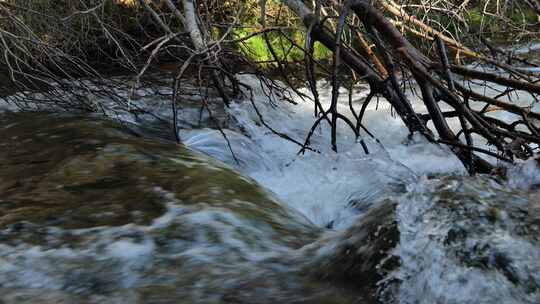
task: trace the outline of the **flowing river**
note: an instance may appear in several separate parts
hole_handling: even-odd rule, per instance
[[[146,114],[137,115],[109,108],[116,121],[89,115],[5,112],[0,117],[0,303],[450,303],[540,303],[540,172],[534,159],[509,168],[508,180],[485,176],[467,177],[458,160],[444,147],[435,146],[416,136],[411,138],[383,103],[369,108],[366,123],[379,141],[366,138],[370,154],[366,155],[347,128],[339,129],[338,154],[329,150],[329,135],[323,124],[311,142],[320,151],[296,155],[300,147],[268,131],[249,102],[238,102],[228,109],[213,107],[214,119],[191,102],[184,102],[180,115],[182,145],[174,144],[169,128]],[[312,108],[307,104],[271,103],[262,91],[256,93],[256,102],[268,125],[302,142],[313,122]],[[169,119],[169,108],[161,99],[142,95],[135,103]],[[214,126],[216,118],[224,128],[226,139]],[[366,94],[360,89],[354,95],[359,99]],[[349,106],[343,99],[339,106],[344,110]]]

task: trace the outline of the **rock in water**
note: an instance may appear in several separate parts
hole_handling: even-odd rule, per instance
[[[294,219],[300,226],[280,227],[276,231],[298,234],[310,230],[308,221],[282,206],[251,180],[241,176],[229,168],[209,158],[172,143],[137,137],[128,130],[109,121],[97,118],[25,113],[0,114],[0,190],[2,194],[0,208],[0,229],[13,225],[15,230],[22,229],[22,222],[53,226],[65,229],[77,229],[104,226],[120,226],[132,223],[146,225],[166,212],[167,194],[190,208],[210,207],[226,209],[250,219],[261,219],[271,226],[284,219]],[[281,235],[278,239],[287,240],[289,236]]]
[[[344,232],[323,239],[306,250],[306,254],[317,256],[306,266],[309,274],[323,281],[329,281],[351,289],[361,290],[362,294],[371,302],[375,302],[385,296],[393,296],[391,292],[386,291],[395,285],[391,280],[384,282],[390,273],[398,269],[400,261],[399,257],[395,255],[396,247],[399,243],[400,237],[396,216],[396,202],[391,200],[385,200],[380,202],[364,215],[352,226]]]
[[[371,210],[359,218],[355,224],[345,231],[334,233],[307,247],[304,253],[308,256],[316,256],[306,266],[306,273],[326,282],[360,290],[374,303],[540,303],[540,227],[537,192],[529,193],[511,188],[504,183],[489,177],[446,177],[438,179],[424,180],[409,188],[408,194],[374,204]]]
[[[399,254],[402,259],[402,267],[400,275],[402,280],[401,291],[402,303],[540,303],[540,260],[539,223],[534,220],[534,194],[511,188],[505,183],[489,177],[479,177],[449,177],[427,181],[412,189],[411,193],[403,198],[398,208],[398,218],[401,237]]]

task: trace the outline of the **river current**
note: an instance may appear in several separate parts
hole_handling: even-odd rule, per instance
[[[379,141],[364,136],[370,153],[366,155],[350,130],[339,127],[338,153],[331,151],[327,125],[317,129],[311,143],[318,151],[298,155],[299,147],[267,130],[251,103],[240,99],[227,108],[212,105],[212,118],[193,101],[186,101],[180,108],[180,145],[174,144],[169,126],[144,113],[136,115],[110,104],[107,109],[110,119],[89,115],[30,113],[0,113],[0,303],[434,303],[540,303],[540,172],[534,159],[510,167],[508,180],[484,176],[468,177],[460,163],[447,148],[431,144],[417,136],[410,137],[383,100],[367,109],[366,125]],[[283,101],[275,91],[270,99],[263,88],[255,89],[255,102],[267,125],[302,142],[314,120],[311,105],[295,97],[296,105]],[[170,120],[169,102],[142,91],[133,105]],[[366,93],[362,88],[355,89],[355,102],[360,104]],[[345,113],[349,107],[345,91],[338,106]],[[329,91],[321,84],[322,100],[329,100]],[[257,88],[253,78],[243,79]],[[217,120],[226,137],[215,126]],[[519,102],[530,103],[524,96]]]

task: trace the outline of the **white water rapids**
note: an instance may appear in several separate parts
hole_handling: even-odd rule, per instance
[[[438,218],[442,211],[433,203],[440,189],[426,177],[436,175],[467,175],[461,163],[446,147],[432,144],[419,136],[408,137],[408,131],[398,117],[393,117],[388,103],[372,101],[365,114],[364,125],[380,140],[380,144],[363,133],[370,154],[366,156],[360,144],[355,142],[353,133],[341,122],[338,131],[338,154],[330,149],[330,132],[327,124],[323,122],[312,137],[311,146],[319,151],[297,155],[299,146],[274,134],[264,126],[250,102],[243,100],[234,101],[230,108],[213,113],[226,123],[225,133],[236,158],[232,155],[226,140],[220,132],[198,121],[205,116],[197,107],[184,106],[180,109],[181,127],[180,136],[185,145],[222,161],[269,190],[287,207],[301,214],[318,229],[328,228],[322,235],[315,256],[325,256],[338,245],[332,242],[343,234],[373,205],[385,197],[399,197],[396,214],[401,233],[399,245],[394,252],[402,259],[402,268],[391,276],[401,279],[400,303],[492,303],[496,298],[505,303],[538,303],[540,292],[537,288],[540,281],[540,244],[524,237],[506,234],[504,225],[492,233],[480,232],[475,236],[479,243],[488,239],[496,250],[497,256],[485,263],[499,264],[497,258],[501,251],[512,259],[510,277],[520,282],[529,280],[532,291],[508,279],[503,275],[464,265],[447,256],[440,237],[452,229],[453,217]],[[122,281],[122,287],[129,288],[146,282],[143,273],[157,256],[155,231],[172,224],[185,225],[195,232],[206,225],[223,240],[223,244],[211,244],[211,237],[195,235],[192,242],[181,242],[170,244],[172,254],[163,260],[188,259],[185,265],[206,266],[205,273],[185,279],[194,281],[192,296],[200,296],[203,302],[216,300],[205,298],[204,290],[219,289],[212,280],[223,280],[225,286],[239,284],[235,277],[264,278],[264,268],[284,270],[288,265],[274,265],[270,260],[286,256],[297,258],[309,251],[309,247],[294,250],[270,240],[259,227],[251,227],[249,222],[218,208],[191,210],[169,205],[167,212],[148,226],[130,225],[76,232],[82,235],[91,235],[86,250],[79,251],[66,248],[13,247],[0,245],[0,273],[11,275],[0,280],[0,285],[20,287],[24,283],[37,288],[62,289],[68,279],[56,272],[57,268],[66,273],[86,259],[95,259],[97,264],[91,271],[98,273],[106,269],[112,277]],[[295,97],[296,106],[277,98],[273,104],[253,76],[243,76],[242,81],[251,84],[255,91],[255,102],[266,123],[276,130],[302,143],[315,120],[312,103]],[[494,197],[510,189],[525,189],[540,182],[540,173],[533,159],[510,168],[510,182],[503,186],[491,185],[495,190],[474,189],[482,197]],[[171,121],[169,101],[141,92],[133,104]],[[124,121],[143,124],[152,123],[150,117],[142,115],[138,118],[111,105],[109,112]],[[342,90],[338,107],[340,112],[350,116],[347,92]],[[523,105],[533,105],[532,97],[523,94],[514,96],[513,102]],[[259,247],[253,248],[236,231],[242,230],[259,241]],[[320,83],[321,100],[327,107],[330,99],[330,88]],[[357,108],[368,91],[356,87],[353,98]],[[511,115],[493,111],[494,116],[509,121],[516,119]],[[457,193],[466,186],[449,181],[449,188]],[[477,249],[475,241],[469,240],[463,247]],[[525,208],[526,202],[516,197],[517,208]],[[121,293],[110,301],[129,301]],[[109,258],[121,266],[109,269]],[[154,268],[151,274],[167,276],[159,273],[162,268]],[[422,107],[418,99],[413,105],[421,111]],[[165,193],[166,200],[172,202],[176,199]],[[503,222],[515,225],[502,214]],[[74,265],[59,262],[65,259]],[[458,128],[455,120],[451,126]]]
[[[279,199],[303,214],[319,227],[330,226],[337,229],[347,227],[357,214],[347,207],[354,201],[359,209],[367,210],[368,206],[360,206],[390,193],[395,193],[399,186],[407,185],[418,176],[438,174],[466,174],[462,164],[447,147],[430,143],[419,134],[409,138],[407,129],[398,116],[392,115],[391,106],[383,99],[372,101],[365,114],[363,123],[380,142],[379,144],[362,131],[362,137],[367,144],[370,154],[366,155],[360,144],[355,142],[354,134],[344,122],[338,122],[337,142],[338,154],[331,150],[330,128],[326,122],[322,122],[311,139],[311,146],[321,153],[307,151],[301,155],[297,155],[301,147],[276,135],[263,125],[251,103],[245,100],[234,102],[226,111],[224,120],[232,120],[224,130],[237,160],[233,156],[223,135],[216,129],[201,127],[180,129],[180,137],[185,145],[225,162],[276,194]],[[266,123],[275,130],[303,143],[315,120],[312,102],[295,97],[295,105],[278,98],[283,92],[273,92],[275,101],[271,102],[267,95],[270,91],[252,76],[246,75],[240,80],[251,85],[255,92],[255,104]],[[138,101],[141,107],[172,121],[168,102],[150,97]],[[196,125],[201,116],[200,111],[188,108],[180,109],[181,120],[188,121],[190,126]],[[536,104],[531,96],[525,94],[511,95],[513,103],[525,106],[533,105],[535,110],[540,109],[540,104]],[[342,88],[338,102],[338,111],[351,118],[348,102],[348,92]],[[328,108],[331,98],[331,86],[319,82],[320,100]],[[361,87],[354,90],[353,100],[357,112],[367,93],[367,89]],[[508,122],[514,121],[517,117],[512,114],[496,111],[488,114]],[[412,96],[413,105],[421,112],[426,112],[420,100]],[[450,126],[459,131],[458,119],[450,119]],[[119,114],[120,119],[136,122],[130,115]],[[488,94],[490,89],[481,88]],[[492,90],[491,95],[497,95],[496,91]],[[487,158],[494,162],[498,160]]]

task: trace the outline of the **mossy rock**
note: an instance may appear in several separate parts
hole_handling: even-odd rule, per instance
[[[206,208],[221,208],[229,211],[263,229],[275,234],[276,239],[288,240],[293,232],[313,236],[313,230],[308,220],[287,209],[251,180],[240,175],[223,164],[174,143],[138,137],[112,122],[97,118],[25,113],[0,115],[0,191],[3,195],[0,199],[0,229],[11,227],[15,229],[23,222],[69,229],[77,229],[104,226],[119,226],[132,223],[147,225],[165,212],[167,203],[172,202],[195,209]]]

